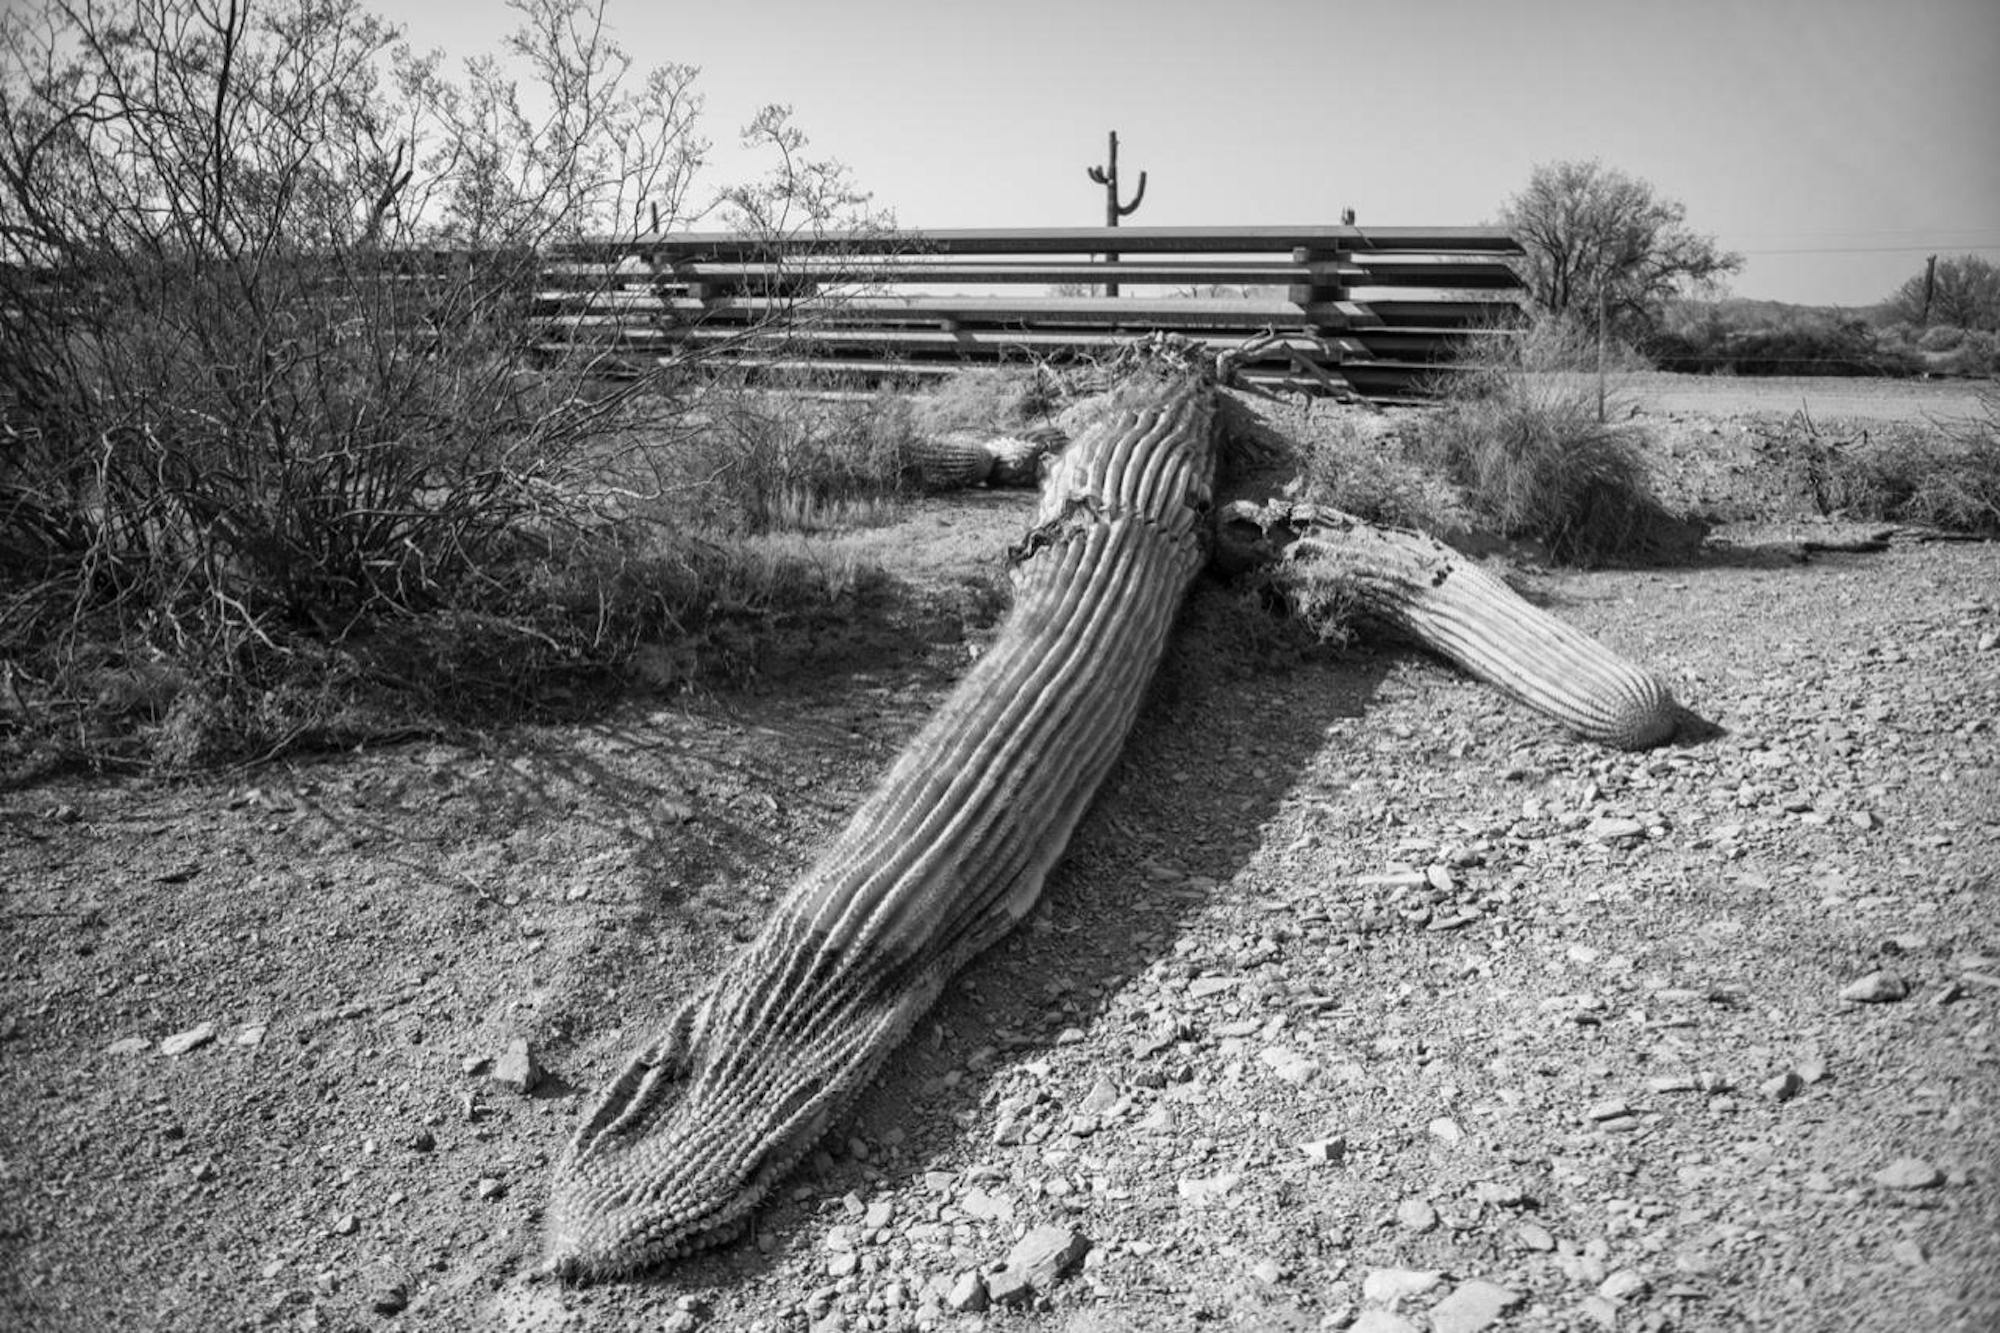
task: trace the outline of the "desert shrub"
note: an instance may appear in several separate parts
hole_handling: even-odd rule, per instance
[[[1924,359],[1928,371],[1933,374],[1953,376],[1990,378],[2000,376],[2000,334],[1979,330],[1961,331],[1962,335],[1949,349],[1937,354],[1927,354]]]
[[[1983,394],[1981,412],[1968,419],[1917,430],[1869,430],[1845,439],[1827,434],[1801,412],[1787,422],[1783,442],[1799,461],[1803,482],[1816,509],[1827,516],[1904,523],[1990,536],[2000,535],[2000,391]]]
[[[1540,541],[1559,562],[1586,565],[1655,556],[1663,524],[1670,522],[1652,491],[1642,452],[1643,436],[1633,427],[1608,423],[1599,412],[1599,380],[1582,368],[1595,360],[1594,338],[1583,327],[1544,319],[1514,338],[1484,340],[1479,359],[1442,382],[1440,405],[1422,419],[1422,454],[1437,461],[1464,494],[1471,509],[1504,536]]]
[[[73,737],[96,737],[96,719],[155,728],[169,757],[209,754],[219,709],[244,710],[319,676],[339,686],[358,658],[346,646],[405,624],[502,643],[523,663],[609,660],[621,625],[663,624],[648,590],[621,573],[638,557],[686,562],[692,535],[641,531],[666,487],[688,484],[659,442],[693,439],[681,361],[610,382],[592,351],[540,351],[538,285],[549,248],[682,218],[704,145],[694,135],[693,69],[671,66],[638,76],[605,30],[602,0],[528,0],[502,58],[472,63],[456,83],[354,0],[278,0],[251,6],[141,0],[110,8],[41,0],[0,17],[0,668],[14,688],[0,731],[70,717]],[[834,164],[809,160],[781,108],[761,112],[747,136],[780,164],[772,176],[721,196],[729,218],[769,233],[848,225],[865,202]],[[811,505],[839,486],[817,482],[774,501]],[[548,597],[549,580],[587,595]]]
[[[1434,438],[1411,423],[1391,423],[1357,414],[1344,413],[1333,417],[1316,416],[1308,428],[1291,432],[1302,452],[1303,496],[1311,502],[1329,505],[1376,523],[1446,533],[1466,528],[1471,520],[1464,498],[1448,477],[1445,461],[1436,454]]]
[[[1766,302],[1686,303],[1674,308],[1645,342],[1646,355],[1661,369],[1686,373],[1735,374],[1758,376],[1906,376],[1924,371],[1924,361],[1906,336],[1894,335],[1839,310],[1793,307]]]
[[[949,376],[940,384],[915,398],[912,427],[926,438],[936,438],[955,430],[989,431],[1000,435],[1044,425],[1060,403],[1056,378],[1038,366],[972,367]]]
[[[1940,353],[1952,351],[1965,342],[1966,331],[1960,328],[1943,326],[1925,328],[1916,342],[1920,350],[1929,353]]]
[[[678,489],[692,501],[692,515],[703,528],[752,534],[783,530],[809,531],[883,521],[892,516],[907,473],[915,428],[913,410],[905,396],[885,392],[859,399],[737,387],[712,390],[701,399],[705,426],[688,446],[689,483]]]

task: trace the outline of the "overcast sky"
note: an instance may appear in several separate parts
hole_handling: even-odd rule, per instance
[[[609,19],[637,62],[700,65],[706,135],[718,144],[715,183],[744,168],[725,151],[761,104],[789,102],[817,152],[840,159],[905,227],[1101,225],[1104,192],[1085,177],[1117,129],[1128,196],[1142,168],[1150,175],[1145,202],[1126,225],[1334,223],[1351,206],[1363,225],[1459,225],[1489,221],[1539,162],[1596,156],[1685,203],[1691,225],[1748,257],[1733,294],[1808,303],[1869,304],[1888,294],[1932,253],[2000,252],[2000,0],[1374,0],[705,0],[609,0]],[[493,49],[514,19],[501,0],[421,0],[389,7],[416,45],[462,56]]]

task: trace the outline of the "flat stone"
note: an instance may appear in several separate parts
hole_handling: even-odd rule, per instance
[[[1240,1173],[1225,1173],[1211,1178],[1182,1178],[1178,1184],[1178,1194],[1184,1200],[1199,1205],[1205,1205],[1217,1202],[1237,1187],[1242,1178]]]
[[[1556,1244],[1555,1238],[1546,1228],[1534,1223],[1523,1223],[1516,1227],[1516,1236],[1524,1246],[1532,1250],[1543,1252],[1554,1251]]]
[[[141,1053],[150,1048],[152,1042],[142,1037],[132,1036],[119,1039],[111,1043],[106,1049],[106,1054],[114,1056],[128,1056]]]
[[[1364,1300],[1377,1305],[1392,1305],[1404,1299],[1423,1294],[1435,1289],[1442,1281],[1441,1272],[1434,1270],[1378,1269],[1369,1272],[1363,1279],[1362,1291]]]
[[[172,1035],[162,1040],[159,1048],[162,1055],[176,1057],[206,1045],[215,1040],[216,1030],[213,1023],[203,1023],[195,1027]]]
[[[828,1276],[837,1280],[852,1275],[859,1267],[859,1257],[851,1251],[841,1251],[829,1255],[826,1264],[826,1271]]]
[[[1587,835],[1596,841],[1608,844],[1627,844],[1643,839],[1646,833],[1645,825],[1634,819],[1605,817],[1594,820],[1587,827]]]
[[[1011,1220],[1014,1213],[1014,1205],[1010,1197],[991,1194],[981,1188],[975,1186],[966,1190],[959,1200],[958,1207],[968,1215],[983,1220]]]
[[[1596,1122],[1603,1122],[1623,1118],[1631,1114],[1628,1104],[1623,1099],[1610,1099],[1593,1104],[1585,1112],[1586,1119]]]
[[[1944,1174],[1933,1164],[1918,1158],[1908,1157],[1896,1160],[1873,1175],[1875,1182],[1887,1188],[1901,1190],[1934,1188],[1944,1183]]]
[[[1897,973],[1879,969],[1843,987],[1838,993],[1841,1000],[1853,1003],[1889,1003],[1899,1001],[1907,997],[1910,989],[1907,982]]]
[[[1598,1294],[1609,1301],[1622,1302],[1644,1294],[1651,1285],[1643,1275],[1632,1269],[1621,1269],[1608,1275],[1598,1287]]]
[[[1430,1333],[1480,1333],[1495,1323],[1522,1299],[1520,1293],[1484,1280],[1471,1280],[1461,1283],[1430,1310]]]
[[[1614,1330],[1618,1327],[1619,1319],[1617,1308],[1614,1303],[1598,1295],[1591,1295],[1583,1299],[1579,1304],[1580,1311],[1599,1327],[1608,1330]]]
[[[1438,1224],[1438,1216],[1434,1208],[1426,1201],[1419,1199],[1406,1199],[1399,1204],[1396,1210],[1397,1223],[1407,1230],[1420,1234],[1434,1230]]]
[[[1463,1131],[1456,1121],[1449,1118],[1437,1118],[1428,1123],[1428,1131],[1435,1138],[1447,1144],[1456,1144],[1463,1139]]]
[[[1079,1262],[1090,1247],[1090,1241],[1080,1232],[1064,1225],[1051,1224],[1034,1227],[1010,1250],[1006,1271],[1025,1274],[1031,1286],[1044,1292]]]
[[[1281,1080],[1296,1085],[1302,1085],[1310,1081],[1320,1070],[1319,1063],[1297,1052],[1285,1047],[1270,1047],[1261,1052],[1259,1058]]]

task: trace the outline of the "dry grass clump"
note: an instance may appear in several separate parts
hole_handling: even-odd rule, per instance
[[[1408,418],[1393,420],[1353,413],[1317,417],[1299,437],[1304,447],[1302,481],[1304,498],[1315,503],[1329,505],[1378,524],[1444,533],[1465,529],[1472,519],[1464,496],[1450,479],[1421,424]]]
[[[1047,425],[1061,405],[1059,387],[1055,377],[1038,366],[995,366],[969,368],[951,376],[914,399],[912,425],[925,438],[936,438],[957,430],[981,431],[996,435],[1016,433]]]
[[[1515,337],[1487,340],[1478,362],[1443,383],[1441,407],[1422,419],[1422,447],[1464,492],[1473,511],[1503,536],[1540,541],[1557,562],[1586,566],[1660,557],[1682,525],[1666,512],[1652,489],[1642,452],[1646,437],[1637,429],[1607,422],[1621,412],[1600,413],[1598,380],[1585,369],[1595,361],[1595,344],[1583,331],[1544,319]]]
[[[714,533],[757,534],[778,531],[813,532],[882,523],[894,518],[909,470],[917,428],[913,406],[906,396],[882,391],[864,398],[775,390],[754,390],[738,386],[713,390],[704,396],[698,412],[703,425],[659,462],[672,474],[665,489],[678,499],[678,516]]]

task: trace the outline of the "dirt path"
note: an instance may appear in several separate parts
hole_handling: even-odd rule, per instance
[[[1617,389],[1652,414],[1699,413],[1714,416],[1760,413],[1790,414],[1804,409],[1817,420],[1897,421],[1917,423],[1962,421],[1980,415],[1982,386],[1975,381],[1706,376],[1650,373],[1618,377]]]
[[[966,638],[935,623],[827,651],[816,671],[755,691],[635,708],[602,724],[326,758],[187,782],[66,782],[0,796],[0,1048],[11,1094],[0,1128],[0,1327],[27,1329],[1299,1328],[1468,1329],[1990,1328],[2000,1321],[1999,785],[1993,728],[2000,713],[2000,550],[1943,544],[1798,564],[1782,550],[1728,546],[1694,569],[1539,578],[1532,587],[1578,624],[1658,668],[1728,735],[1695,747],[1629,757],[1574,743],[1487,691],[1408,654],[1304,654],[1221,588],[1201,591],[1128,753],[1028,927],[976,964],[746,1242],[634,1282],[572,1291],[528,1283],[549,1166],[591,1089],[661,1013],[740,940],[967,660]],[[1090,1243],[1080,1268],[1018,1313],[943,1313],[967,1273],[991,1274],[1023,1231],[1051,1223]],[[525,1037],[551,1072],[529,1096],[496,1082],[492,1062]],[[1902,980],[1906,997],[1864,1004],[1840,993],[1880,969]]]

